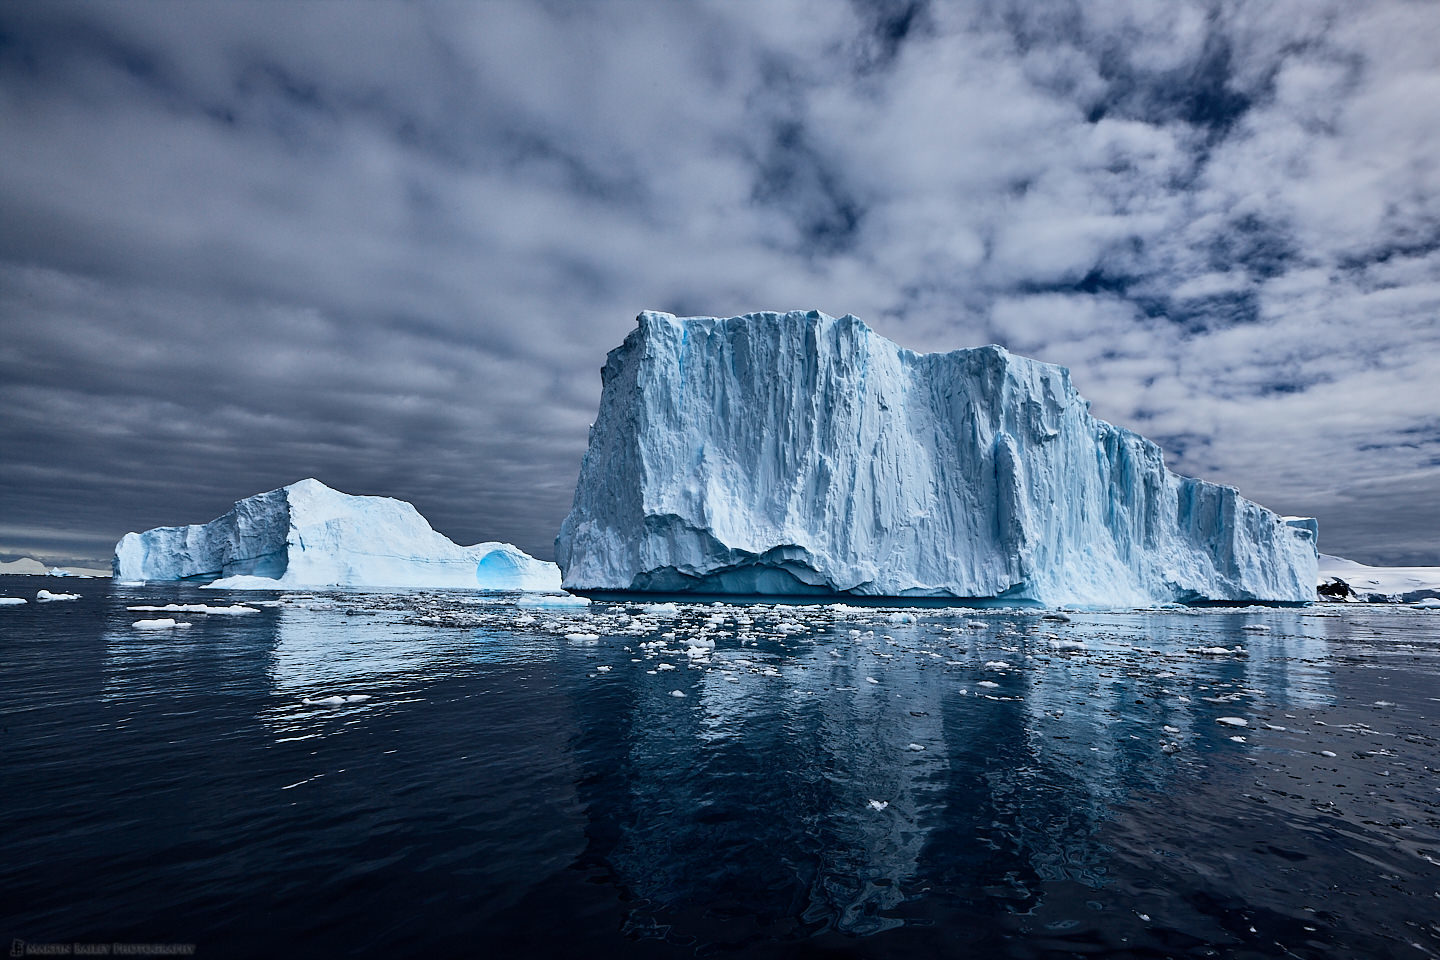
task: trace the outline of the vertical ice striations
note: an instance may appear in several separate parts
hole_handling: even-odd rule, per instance
[[[570,512],[556,541],[565,586],[576,590],[779,594],[836,593],[1110,606],[1214,600],[1313,601],[1317,550],[1312,522],[1286,521],[1227,487],[1170,474],[1155,443],[1092,417],[1064,367],[1013,356],[997,345],[926,355],[899,348],[852,316],[836,319],[813,311],[714,319],[642,313],[636,330],[606,359],[601,403]]]
[[[238,501],[224,516],[205,524],[157,528],[141,533],[128,533],[117,545],[113,564],[115,577],[127,580],[212,580],[226,577],[227,585],[253,587],[345,586],[436,587],[549,590],[560,587],[555,565],[534,559],[510,544],[493,542],[461,547],[435,531],[411,503],[386,497],[352,496],[334,490],[316,480],[309,479]]]

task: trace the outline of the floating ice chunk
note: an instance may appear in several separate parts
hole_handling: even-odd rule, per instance
[[[283,584],[277,580],[272,578],[253,575],[236,575],[216,580],[208,584],[202,585],[202,589],[224,590],[235,591],[270,591],[282,589],[290,584]],[[138,581],[142,586],[146,581]]]
[[[1270,626],[1258,624],[1247,624],[1241,627],[1243,632],[1260,633],[1268,633],[1272,631]]]
[[[583,632],[574,632],[564,635],[567,640],[583,642],[596,641],[600,640],[598,634]]]
[[[36,595],[36,599],[41,602],[64,601],[80,600],[80,595],[69,593],[53,593],[44,589],[40,589]]]
[[[9,597],[0,597],[0,606],[15,605],[27,604],[29,601],[23,598]]]
[[[1162,729],[1165,733],[1174,735],[1181,733],[1180,729],[1170,725],[1163,725]]]
[[[1236,735],[1227,738],[1233,742],[1242,743],[1248,742],[1244,736]]]
[[[680,610],[677,604],[670,602],[645,605],[641,609],[644,614],[654,616],[679,616]]]
[[[1186,652],[1194,655],[1213,656],[1244,655],[1246,651],[1241,647],[1237,646],[1233,648],[1228,648],[1220,646],[1214,646],[1212,647],[1206,647],[1188,648]]]
[[[1216,723],[1231,727],[1249,727],[1248,721],[1244,718],[1238,717],[1229,716],[1217,718]]]
[[[316,706],[336,706],[351,703],[361,702],[371,699],[371,695],[356,694],[358,695],[336,695],[320,698],[308,698],[302,699],[302,704]]]
[[[1440,598],[1433,598],[1425,598],[1415,602],[1412,606],[1416,608],[1427,609],[1440,609]]]
[[[1321,750],[1320,754],[1328,758],[1334,758],[1338,756],[1335,752],[1328,750]]]
[[[999,684],[995,682],[987,680],[983,680],[976,683],[977,686],[989,689],[999,688]]]
[[[889,806],[889,802],[876,799],[868,799],[868,806],[875,811],[882,811]]]
[[[602,673],[607,673],[611,671],[612,667],[608,665],[600,665],[595,668],[597,672]]]
[[[900,611],[891,613],[887,619],[890,624],[908,624],[915,623],[917,619],[915,614],[907,612]]]
[[[237,605],[223,606],[212,606],[204,604],[176,604],[172,603],[161,606],[151,605],[142,605],[128,606],[127,610],[133,612],[173,612],[200,613],[222,615],[242,615],[260,613],[258,606]]]
[[[587,598],[571,594],[524,594],[516,602],[516,606],[522,609],[554,609],[583,608],[589,606],[591,601]]]
[[[1180,750],[1179,744],[1172,742],[1168,742],[1163,744],[1161,748],[1162,752],[1168,755],[1172,755]]]
[[[684,698],[688,695],[680,690],[677,689],[670,692],[670,696],[677,698]]]
[[[877,679],[869,676],[865,676],[865,681],[871,684],[877,684],[880,682]]]
[[[673,671],[677,669],[673,664],[663,662],[656,665],[656,671]]]
[[[191,622],[178,621],[172,618],[139,619],[131,624],[134,629],[149,630],[160,630],[191,627]]]
[[[911,742],[904,748],[907,751],[915,752],[924,751],[926,748],[922,745],[917,743]]]
[[[994,660],[992,661],[987,661],[983,664],[985,669],[1002,671],[1011,669],[1011,665],[1007,662],[1002,660]]]
[[[974,620],[966,621],[965,626],[972,630],[983,630],[988,628],[988,624],[984,621]]]

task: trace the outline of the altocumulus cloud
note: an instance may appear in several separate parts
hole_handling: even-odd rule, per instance
[[[8,3],[0,13],[0,553],[100,559],[126,529],[210,519],[237,498],[312,474],[345,491],[405,497],[455,540],[508,539],[543,557],[568,504],[599,390],[598,365],[644,307],[709,314],[810,307],[858,315],[901,344],[926,351],[991,342],[1069,366],[1098,414],[1161,441],[1175,470],[1233,484],[1275,509],[1320,516],[1325,550],[1375,561],[1440,562],[1440,325],[1440,9],[1423,3],[823,3],[459,4]]]

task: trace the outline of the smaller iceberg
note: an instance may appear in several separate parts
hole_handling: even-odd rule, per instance
[[[511,544],[496,541],[461,547],[433,529],[412,504],[393,498],[347,495],[311,478],[238,501],[230,511],[210,523],[156,528],[140,533],[127,533],[117,545],[113,562],[114,576],[121,581],[213,581],[209,586],[228,589],[359,588],[380,587],[560,591],[560,575],[556,565],[535,559]]]

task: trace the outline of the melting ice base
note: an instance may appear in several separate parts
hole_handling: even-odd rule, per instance
[[[443,587],[497,589],[559,590],[559,574],[555,565],[534,559],[512,545],[497,541],[462,547],[435,531],[410,503],[392,498],[347,495],[310,479],[238,501],[227,514],[207,524],[157,528],[141,533],[129,533],[116,545],[114,576],[125,581],[182,580],[216,580],[213,586],[234,589],[270,589],[318,586],[376,587]]]
[[[1155,443],[1092,417],[1063,367],[1014,356],[996,346],[919,355],[880,337],[854,317],[835,319],[813,311],[713,319],[642,313],[635,331],[606,360],[602,398],[570,513],[555,548],[566,586],[577,590],[767,594],[844,593],[896,597],[942,597],[1112,607],[1218,600],[1309,602],[1316,582],[1315,521],[1279,517],[1227,487],[1172,475]]]
[[[861,957],[1046,954],[1396,956],[1412,941],[1437,951],[1432,905],[1440,877],[1432,768],[1440,731],[1440,614],[1399,607],[1161,611],[1094,614],[662,603],[547,606],[513,595],[297,593],[265,600],[171,583],[83,591],[79,601],[7,608],[0,699],[9,713],[0,835],[14,838],[0,864],[0,927],[40,940],[192,941],[216,957],[347,954],[636,957],[843,955]],[[136,631],[132,606],[185,607],[186,630]],[[213,612],[243,603],[260,611],[241,616]]]

